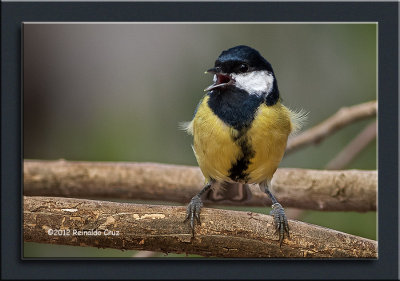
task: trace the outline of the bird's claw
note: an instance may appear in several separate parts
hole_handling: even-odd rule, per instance
[[[270,213],[273,216],[275,228],[276,229],[275,234],[279,234],[279,238],[280,248],[285,237],[289,238],[289,229],[288,222],[283,208],[280,203],[275,203],[272,205],[272,209]]]
[[[191,199],[191,201],[187,207],[186,216],[184,222],[190,220],[190,224],[192,232],[192,236],[194,237],[194,228],[195,218],[198,224],[200,224],[200,212],[203,205],[201,198],[197,195]]]

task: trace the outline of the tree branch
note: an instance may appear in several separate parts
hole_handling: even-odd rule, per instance
[[[53,196],[83,198],[115,198],[153,200],[188,203],[193,196],[199,192],[204,182],[200,169],[196,167],[150,163],[86,162],[24,160],[24,195],[35,196]],[[284,206],[317,210],[342,211],[376,211],[377,172],[356,170],[328,171],[283,168],[278,170],[274,176],[272,187],[277,198]],[[251,206],[263,206],[271,203],[267,196],[259,190],[258,186],[251,186],[253,196],[249,201],[235,204]],[[205,204],[210,203],[204,200]]]
[[[376,137],[376,126],[377,122],[375,121],[369,125],[350,142],[339,154],[326,165],[325,169],[330,170],[337,170],[346,168],[349,163],[368,146],[369,143],[373,141]],[[305,210],[295,209],[289,208],[285,210],[288,217],[295,219],[299,219],[303,214]]]
[[[377,132],[377,122],[375,121],[366,127],[365,127],[363,131],[356,136],[338,155],[327,164],[326,169],[331,170],[337,169],[341,169],[346,166],[363,150],[376,138]]]
[[[349,107],[343,107],[333,115],[321,123],[317,125],[312,128],[307,130],[295,137],[289,139],[288,144],[286,150],[286,154],[290,153],[298,149],[310,144],[317,144],[322,140],[335,132],[345,126],[359,120],[371,117],[376,116],[377,110],[377,101],[371,101],[365,103]]]
[[[206,256],[227,257],[309,257],[342,258],[377,258],[377,242],[367,239],[297,221],[289,220],[291,231],[291,239],[285,239],[280,249],[274,229],[272,217],[249,212],[242,212],[203,208],[201,215],[201,226],[196,226],[196,234],[194,239],[191,238],[191,232],[188,224],[183,223],[185,216],[185,207],[179,207],[143,205],[54,197],[24,197],[24,241],[66,245],[102,247],[108,248],[146,250],[165,252],[190,253]],[[90,235],[96,231],[98,235]]]

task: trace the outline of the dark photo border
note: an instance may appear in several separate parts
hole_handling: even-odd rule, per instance
[[[7,279],[207,279],[251,280],[259,279],[398,279],[398,225],[399,221],[398,204],[398,66],[398,2],[189,2],[1,2],[2,16],[1,29],[2,33],[1,116],[1,214],[2,278]],[[379,135],[378,160],[378,180],[379,186],[378,207],[378,238],[379,256],[378,260],[284,260],[254,259],[250,260],[196,259],[171,259],[153,260],[117,259],[29,260],[22,260],[21,252],[22,246],[22,204],[21,197],[23,152],[22,135],[21,54],[21,23],[26,21],[35,22],[106,22],[110,21],[137,22],[177,22],[242,22],[378,22],[378,131]]]

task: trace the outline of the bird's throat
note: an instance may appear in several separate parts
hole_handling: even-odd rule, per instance
[[[217,89],[209,93],[209,98],[208,103],[213,113],[217,115],[223,122],[239,131],[241,131],[249,126],[254,119],[257,110],[260,105],[264,102],[264,98],[259,96],[254,95],[250,95],[246,92],[240,89],[233,87],[228,88],[230,89],[223,90],[221,91]]]

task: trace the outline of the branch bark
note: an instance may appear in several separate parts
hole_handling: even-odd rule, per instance
[[[312,128],[307,130],[295,137],[289,139],[285,154],[288,154],[305,146],[312,144],[316,144],[343,127],[359,120],[371,117],[376,116],[377,110],[377,101],[371,101],[365,103],[349,107],[343,107],[333,115],[321,123],[317,125]]]
[[[178,202],[187,204],[193,196],[199,192],[204,182],[200,169],[196,167],[150,163],[86,162],[24,160],[24,195],[35,196],[53,196],[83,198],[115,198],[153,200]],[[377,172],[356,170],[328,171],[283,168],[278,169],[274,177],[272,187],[282,206],[317,210],[342,211],[376,211]],[[253,197],[248,201],[234,204],[253,206],[263,206],[271,203],[267,196],[259,190],[258,186],[251,186]],[[205,204],[211,203],[204,200]]]
[[[191,237],[191,232],[188,224],[183,223],[185,216],[185,207],[179,207],[143,205],[54,197],[24,197],[24,241],[66,245],[102,247],[120,249],[129,249],[198,254],[204,256],[229,257],[277,257],[344,258],[377,258],[377,242],[367,239],[297,221],[289,220],[291,235],[290,239],[285,239],[280,249],[274,230],[272,217],[261,214],[203,208],[201,215],[201,225],[196,227],[195,239]]]

